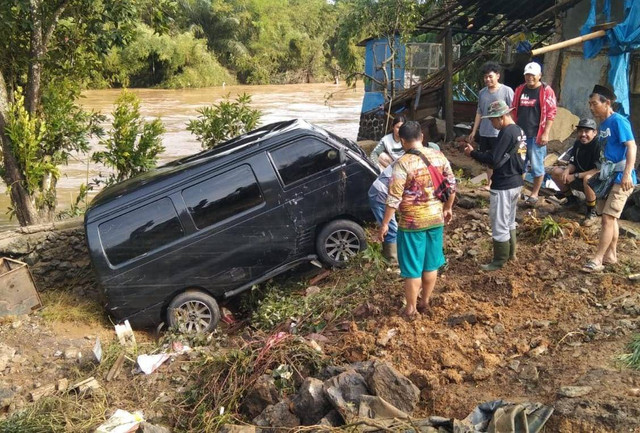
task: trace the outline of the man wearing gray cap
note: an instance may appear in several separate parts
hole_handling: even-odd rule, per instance
[[[516,88],[512,104],[513,109],[512,116],[517,125],[521,127],[527,136],[527,153],[525,165],[529,162],[531,166],[531,173],[533,177],[533,184],[531,192],[525,203],[534,207],[538,201],[538,196],[545,174],[544,162],[547,152],[546,146],[549,140],[549,135],[557,110],[556,97],[552,87],[541,81],[542,72],[540,65],[534,61],[526,65],[524,69],[525,83]]]
[[[566,205],[577,205],[577,197],[573,195],[573,190],[583,191],[587,208],[583,225],[589,226],[597,219],[596,208],[596,194],[589,185],[588,180],[599,171],[597,164],[600,158],[601,148],[600,142],[597,137],[597,126],[595,120],[588,118],[582,118],[577,125],[577,138],[572,147],[568,152],[569,164],[565,167],[554,167],[551,173],[552,178],[560,190],[557,198],[566,198]]]
[[[493,241],[493,260],[489,263],[480,267],[484,270],[491,271],[500,269],[508,261],[516,258],[517,241],[516,236],[516,213],[517,203],[523,183],[522,175],[524,170],[525,136],[521,128],[515,124],[510,114],[512,110],[504,101],[498,100],[490,104],[487,115],[482,117],[490,119],[492,127],[500,131],[494,145],[490,150],[483,152],[475,150],[471,144],[467,143],[464,151],[465,155],[469,156],[493,169],[491,181],[489,214]]]

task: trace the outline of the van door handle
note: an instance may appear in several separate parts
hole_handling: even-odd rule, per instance
[[[339,169],[341,169],[345,167],[346,165],[346,163],[343,163],[339,165],[334,167],[331,170],[330,168],[330,172],[333,172]]]

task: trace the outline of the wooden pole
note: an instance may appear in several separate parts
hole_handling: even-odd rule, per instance
[[[446,141],[450,141],[454,139],[454,130],[453,125],[454,121],[453,116],[453,82],[452,78],[453,72],[453,43],[451,27],[448,24],[445,33],[445,42],[444,46],[445,52],[445,72],[444,95],[444,107],[446,126]]]
[[[570,46],[575,45],[588,40],[594,39],[605,36],[606,32],[603,30],[595,32],[561,42],[546,46],[542,48],[536,49],[531,51],[531,56],[536,56],[544,53],[561,49]]]

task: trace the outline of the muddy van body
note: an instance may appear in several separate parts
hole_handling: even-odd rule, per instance
[[[118,320],[128,319],[133,326],[146,327],[165,321],[171,326],[179,326],[189,332],[205,332],[214,329],[220,317],[218,303],[303,262],[317,259],[331,266],[338,266],[366,246],[362,224],[373,219],[367,200],[367,191],[378,173],[357,145],[301,120],[293,120],[268,125],[233,139],[207,151],[175,161],[131,179],[107,188],[95,197],[85,215],[86,237],[94,270],[103,292],[106,309]]]

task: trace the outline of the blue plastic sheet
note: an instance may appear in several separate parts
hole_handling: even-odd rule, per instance
[[[629,101],[629,87],[628,76],[630,52],[640,49],[640,1],[625,0],[624,6],[625,12],[625,20],[611,29],[607,31],[607,39],[609,46],[610,69],[608,79],[621,106],[619,113],[628,116],[630,112]],[[597,55],[604,45],[605,37],[584,42],[584,57],[588,59]],[[581,34],[589,33],[591,28],[596,24],[596,0],[591,0],[591,9],[586,21],[581,30]],[[608,22],[610,19],[610,0],[605,0],[603,12]]]

